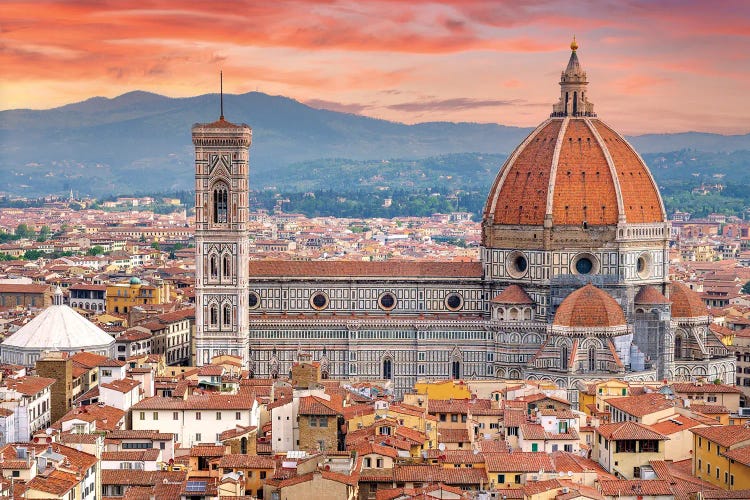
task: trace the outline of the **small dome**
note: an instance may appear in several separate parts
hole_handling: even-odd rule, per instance
[[[556,311],[553,323],[554,325],[574,328],[581,327],[612,327],[626,325],[625,317],[622,309],[615,299],[602,290],[588,283],[583,287],[575,291],[565,298]]]
[[[142,283],[140,279],[137,277],[131,277],[129,281],[130,284],[133,285],[140,284]]]
[[[532,298],[528,295],[526,291],[518,285],[512,284],[492,299],[491,302],[501,304],[527,304],[532,305],[534,302]]]
[[[636,295],[633,303],[640,304],[666,304],[670,303],[669,299],[668,299],[660,292],[655,287],[650,285],[647,285],[642,287]]]
[[[688,318],[708,316],[708,310],[698,294],[692,290],[682,282],[673,282],[669,284],[670,296],[672,303],[672,317],[677,318]]]

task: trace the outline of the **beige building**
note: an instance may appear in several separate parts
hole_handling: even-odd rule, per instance
[[[655,431],[649,426],[631,421],[614,423],[601,425],[597,428],[592,457],[609,472],[625,479],[641,478],[641,468],[648,465],[651,460],[665,460],[665,442],[670,439],[666,436]]]

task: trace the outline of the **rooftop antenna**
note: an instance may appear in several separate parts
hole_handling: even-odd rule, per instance
[[[223,71],[220,71],[220,120],[224,120],[223,105]]]

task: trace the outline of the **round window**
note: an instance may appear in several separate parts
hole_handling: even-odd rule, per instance
[[[248,301],[248,305],[250,309],[254,309],[257,308],[260,304],[260,298],[257,292],[253,291],[249,293]]]
[[[324,309],[328,306],[329,300],[326,294],[322,292],[317,292],[311,297],[310,302],[313,308],[320,310]]]
[[[384,292],[379,298],[379,307],[384,310],[391,310],[395,308],[396,302],[396,298],[393,294],[389,292]]]
[[[637,260],[636,267],[637,273],[640,278],[644,279],[649,277],[651,272],[651,263],[649,255],[650,254],[644,253],[639,256]]]
[[[452,311],[456,311],[462,308],[463,303],[463,299],[461,295],[457,293],[452,293],[447,296],[445,302],[447,308]]]
[[[508,255],[506,265],[506,269],[509,275],[513,278],[520,279],[526,274],[528,267],[528,260],[524,253],[515,250]]]
[[[582,274],[588,274],[592,272],[593,268],[593,264],[592,260],[588,257],[582,257],[576,261],[575,266],[577,273]]]

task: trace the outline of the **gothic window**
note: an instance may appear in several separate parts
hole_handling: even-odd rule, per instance
[[[210,271],[210,278],[213,279],[217,279],[218,277],[218,259],[215,253],[210,256],[210,265],[209,263]]]
[[[223,308],[223,322],[224,326],[231,326],[231,307],[229,304],[225,304]]]
[[[569,355],[567,346],[562,346],[561,348],[561,352],[560,365],[562,370],[567,370],[568,368]]]
[[[222,184],[218,184],[213,191],[213,223],[228,223],[227,211],[228,191],[226,186]]]
[[[683,355],[682,349],[683,339],[681,335],[677,335],[675,339],[674,350],[674,355],[675,359],[680,359],[684,356]]]
[[[230,257],[228,254],[224,254],[223,259],[223,276],[226,280],[231,278],[231,262]]]
[[[210,315],[210,325],[214,327],[218,325],[218,308],[215,304],[210,307],[209,317]]]
[[[451,377],[456,380],[460,379],[460,362],[458,361],[453,361],[451,365]]]
[[[391,359],[385,359],[383,362],[383,379],[387,380],[392,379],[392,363]]]
[[[596,347],[593,345],[589,347],[588,354],[588,370],[591,371],[595,371],[596,369]]]

